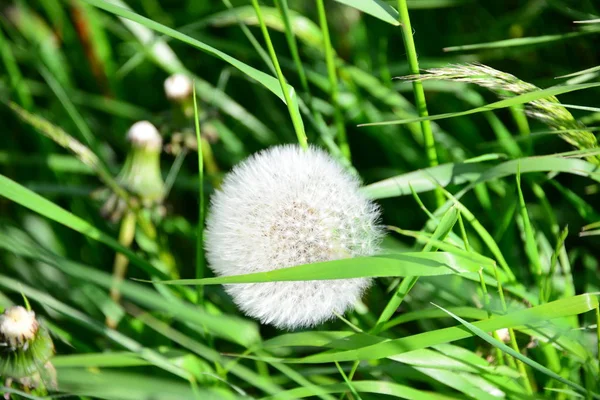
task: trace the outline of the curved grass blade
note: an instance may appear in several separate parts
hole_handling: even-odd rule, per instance
[[[397,339],[384,339],[380,343],[364,345],[364,336],[356,335],[347,339],[347,346],[352,346],[354,341],[350,340],[355,336],[360,339],[353,349],[342,351],[328,351],[301,358],[275,359],[280,362],[299,363],[321,363],[362,360],[370,360],[390,357],[411,351],[454,341],[474,336],[474,334],[461,326],[457,326],[422,333]],[[527,309],[516,311],[505,315],[473,323],[476,327],[486,332],[506,328],[546,324],[549,320],[583,313],[593,310],[598,304],[597,296],[589,294],[581,295],[555,301]]]
[[[514,357],[533,368],[550,377],[559,381],[560,382],[573,388],[579,392],[583,393],[595,399],[600,399],[600,395],[598,394],[587,391],[584,387],[561,376],[540,364],[516,351],[503,343],[495,339],[485,331],[472,324],[439,306],[432,304],[439,308],[458,321],[470,331],[493,346]]]
[[[589,162],[583,160],[553,156],[536,156],[507,161],[490,168],[481,163],[445,164],[430,168],[414,171],[365,186],[362,190],[364,194],[373,199],[379,199],[407,195],[411,193],[410,186],[418,193],[434,190],[438,185],[444,187],[453,184],[462,184],[470,181],[473,185],[516,174],[519,167],[521,173],[542,172],[562,172],[585,176],[600,183],[599,167]]]
[[[399,16],[398,12],[390,5],[381,0],[335,0],[336,2],[347,5],[381,20],[397,27],[400,23],[398,22]]]
[[[367,277],[410,276],[432,276],[454,274],[475,273],[481,269],[483,265],[481,257],[471,258],[468,254],[417,252],[415,253],[404,253],[367,257],[358,257],[296,266],[269,271],[249,274],[199,279],[185,279],[154,282],[172,285],[208,285],[284,281],[321,280],[358,278]],[[493,265],[494,261],[487,259],[487,265]]]
[[[207,25],[219,27],[235,24],[239,21],[247,25],[258,25],[258,21],[254,8],[250,5],[245,5],[213,14],[195,24],[191,24],[181,29],[183,31],[189,31]],[[318,25],[308,18],[293,10],[287,10],[288,19],[290,23],[290,27],[293,31],[294,35],[298,36],[303,42],[321,50],[323,38]],[[277,8],[261,5],[265,24],[272,29],[283,32],[286,30],[284,21]]]
[[[484,43],[448,47],[443,49],[445,52],[464,51],[487,49],[505,49],[511,47],[517,47],[542,44],[579,37],[593,33],[598,33],[597,29],[588,31],[572,32],[564,34],[546,35],[531,37],[508,39]]]
[[[446,400],[459,399],[455,397],[437,393],[419,390],[408,386],[386,381],[353,381],[352,384],[355,390],[361,393],[370,393],[391,396],[404,399],[423,400]],[[313,392],[308,388],[296,388],[281,392],[273,396],[262,398],[265,400],[278,400],[289,399],[291,400],[313,396]],[[327,393],[342,393],[348,390],[347,383],[338,383],[340,384],[323,385],[318,388]]]
[[[74,230],[92,239],[102,243],[123,254],[134,264],[149,274],[160,277],[165,278],[167,275],[129,249],[123,246],[116,240],[89,223],[43,197],[26,188],[4,176],[0,174],[0,195],[37,213]]]
[[[150,29],[186,43],[218,58],[219,58],[233,66],[248,76],[254,79],[285,102],[285,97],[277,79],[244,63],[229,55],[209,45],[191,37],[136,13],[130,10],[115,5],[102,0],[82,0],[86,3],[137,23]],[[294,89],[289,85],[287,85],[288,92]],[[298,109],[298,104],[293,105]]]
[[[257,327],[254,323],[234,316],[222,315],[215,315],[200,307],[191,305],[171,296],[163,296],[146,286],[128,281],[122,281],[118,286],[121,293],[124,297],[145,307],[172,315],[181,322],[195,325],[216,336],[247,346],[260,340]],[[87,283],[92,283],[106,289],[111,288],[114,283],[111,275],[84,265],[62,258],[39,246],[23,232],[17,229],[2,228],[0,232],[0,247],[12,252],[22,257],[32,258],[53,266],[69,276]]]
[[[371,126],[394,125],[406,124],[428,120],[431,121],[451,118],[463,116],[499,109],[515,106],[531,102],[536,100],[571,92],[592,88],[600,86],[600,83],[588,83],[586,84],[578,84],[561,86],[557,86],[537,91],[530,92],[488,104],[483,106],[460,112],[440,114],[431,116],[398,120],[361,124],[358,126]]]

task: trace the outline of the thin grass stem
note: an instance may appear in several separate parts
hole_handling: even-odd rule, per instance
[[[301,83],[303,90],[310,95],[310,92],[307,77],[299,53],[297,43],[289,17],[289,8],[286,0],[275,0],[274,2],[281,15],[284,24],[285,34],[289,49]]]
[[[204,259],[204,245],[203,240],[204,218],[204,175],[203,146],[203,141],[201,134],[195,85],[193,85],[194,120],[196,137],[197,141],[198,169],[199,176],[198,177],[198,219],[196,251],[196,278],[200,279],[204,277],[205,264]],[[197,302],[202,304],[204,294],[203,285],[197,285]]]
[[[264,21],[260,7],[257,0],[251,0],[256,13],[270,56],[276,71],[277,75],[286,104],[300,145],[304,149],[308,149],[308,143],[306,135],[300,121],[296,118],[292,103],[291,95],[288,90],[288,86],[283,75],[279,62],[266,25]]]
[[[334,116],[336,125],[339,144],[342,153],[347,159],[351,159],[350,149],[347,140],[347,136],[341,108],[339,104],[338,97],[339,95],[337,74],[335,62],[334,51],[331,43],[326,14],[323,0],[316,0],[317,8],[322,35],[328,74],[330,86],[330,94],[334,109]]]
[[[511,357],[509,357],[509,362],[513,367],[516,361],[516,366],[522,378],[525,390],[529,395],[533,394],[533,390],[524,363],[519,360],[515,360]],[[507,309],[506,301],[504,295],[503,289],[500,277],[496,266],[494,266],[495,278],[497,282],[497,286],[500,299],[502,307],[504,313],[506,313]],[[510,343],[511,346],[514,351],[520,353],[516,340],[516,336],[513,328],[508,328]]]
[[[406,0],[398,0],[399,21],[401,25],[407,56],[409,67],[412,74],[419,75],[419,65],[417,52],[414,42],[412,29]],[[420,121],[421,130],[423,135],[429,166],[435,166],[439,163],[430,121]],[[425,95],[422,83],[417,81],[413,81],[413,90],[419,117],[426,117],[429,115],[427,107]],[[438,208],[444,204],[444,197],[440,190],[436,188],[436,203]]]

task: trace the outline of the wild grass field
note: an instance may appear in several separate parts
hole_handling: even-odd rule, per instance
[[[0,9],[0,391],[6,399],[355,399],[600,399],[600,206],[600,151],[596,136],[600,128],[600,2],[589,0],[1,0]]]

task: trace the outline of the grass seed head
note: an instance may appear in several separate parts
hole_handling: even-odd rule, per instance
[[[224,276],[266,271],[298,265],[352,257],[373,255],[377,252],[383,229],[377,224],[380,213],[378,207],[359,193],[359,181],[345,171],[325,152],[313,147],[305,151],[297,146],[275,146],[259,153],[234,168],[226,178],[221,190],[213,196],[210,213],[207,221],[206,240],[207,257],[215,273]],[[337,313],[342,314],[355,303],[369,283],[369,279],[352,279],[278,282],[226,285],[226,290],[245,313],[266,323],[282,328],[313,326],[331,318]]]

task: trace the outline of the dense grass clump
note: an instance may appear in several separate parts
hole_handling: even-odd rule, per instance
[[[600,271],[597,236],[600,232],[600,151],[598,147],[600,76],[600,5],[590,0],[517,0],[492,2],[473,0],[277,0],[271,1],[7,0],[0,4],[0,115],[4,134],[0,150],[0,392],[5,398],[196,399],[278,398],[363,399],[405,398],[410,399],[600,399]]]

